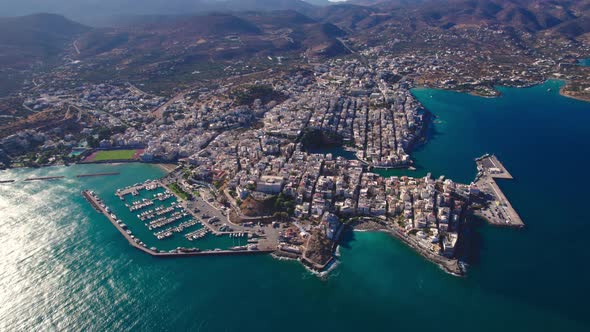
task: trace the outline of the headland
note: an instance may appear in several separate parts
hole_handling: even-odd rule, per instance
[[[463,234],[462,230],[472,213],[484,218],[494,225],[520,227],[524,224],[496,183],[496,179],[512,179],[511,175],[494,155],[485,155],[477,160],[478,175],[472,184],[459,184],[443,177],[434,180],[429,174],[423,178],[401,177],[382,178],[359,166],[358,195],[354,195],[350,205],[356,207],[342,215],[342,208],[335,213],[320,214],[319,225],[315,226],[314,213],[309,218],[289,217],[279,213],[244,210],[229,192],[221,191],[205,182],[183,180],[181,167],[158,180],[150,180],[117,190],[115,194],[131,213],[137,213],[137,220],[120,220],[93,191],[83,191],[84,197],[113,224],[132,246],[152,256],[164,257],[272,253],[274,257],[296,259],[312,270],[322,272],[335,261],[335,251],[341,239],[342,233],[348,230],[363,230],[384,231],[400,240],[422,256],[450,274],[458,276],[465,274],[465,265],[458,259],[456,248]],[[180,233],[198,246],[178,247],[167,251],[159,250],[156,245],[148,247],[142,240],[135,236],[129,225],[136,227],[138,219],[161,241]],[[198,248],[199,240],[208,234],[248,239],[247,244],[224,249],[202,250]],[[278,197],[286,197],[253,192],[250,206],[264,210],[265,201],[276,205]],[[385,197],[385,202],[381,208],[363,196],[362,192],[371,193],[371,197]],[[346,164],[353,161],[338,158],[335,163],[343,163],[338,169],[351,169]],[[153,198],[145,198],[144,192],[154,192]],[[153,205],[173,199],[171,205]],[[324,161],[324,167],[330,167],[330,159]],[[322,190],[322,185],[316,185],[315,191]],[[262,216],[251,215],[257,212]]]

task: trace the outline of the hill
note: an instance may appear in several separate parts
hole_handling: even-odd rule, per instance
[[[81,78],[93,81],[100,81],[114,78],[125,80],[147,82],[154,91],[166,90],[183,82],[206,81],[231,75],[255,72],[289,65],[301,61],[304,56],[308,58],[326,58],[350,53],[338,39],[346,34],[342,29],[328,22],[321,22],[293,10],[288,11],[223,13],[189,16],[156,16],[146,22],[128,26],[94,29],[82,35],[77,42],[80,54],[70,54],[81,61]]]
[[[557,37],[570,38],[586,38],[590,30],[588,22],[590,15],[590,0],[423,0],[419,1],[393,0],[367,1],[359,0],[347,4],[328,6],[317,11],[314,18],[331,22],[345,29],[350,29],[361,31],[377,27],[377,31],[383,31],[383,26],[398,25],[402,24],[404,29],[416,31],[426,28],[434,28],[449,29],[454,27],[475,26],[500,26],[513,28],[517,31],[532,33],[550,33]]]
[[[50,61],[58,54],[63,51],[64,47],[72,42],[74,37],[89,30],[89,28],[69,20],[62,16],[50,14],[36,14],[26,16],[10,18],[0,18],[0,65],[4,66],[17,67],[29,65],[36,61],[41,61],[45,62]]]
[[[112,24],[121,25],[123,18],[135,16],[174,15],[201,15],[216,12],[222,12],[227,13],[245,11],[260,11],[295,10],[304,13],[311,13],[316,7],[308,2],[300,0],[140,0],[110,0],[92,1],[54,0],[50,1],[32,0],[21,0],[6,4],[2,4],[2,15],[11,16],[24,15],[39,12],[49,12],[61,14],[80,22],[97,27],[104,27]]]
[[[80,39],[78,45],[83,58],[99,55],[116,61],[116,57],[122,53],[126,56],[121,58],[127,63],[143,63],[149,60],[144,58],[148,51],[153,62],[183,58],[217,60],[237,59],[249,56],[265,56],[288,52],[303,52],[310,51],[314,56],[333,55],[341,54],[346,52],[337,38],[346,33],[332,24],[319,22],[295,11],[288,11],[262,12],[247,12],[235,14],[214,14],[195,16],[159,17],[157,21],[138,25],[107,29],[96,29],[85,34]]]
[[[24,81],[28,76],[33,65],[43,68],[50,68],[59,59],[58,55],[71,45],[76,36],[89,30],[89,28],[69,20],[62,16],[49,14],[36,14],[20,17],[0,18],[0,96],[5,96],[19,89]]]

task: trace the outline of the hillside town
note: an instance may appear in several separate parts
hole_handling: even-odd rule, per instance
[[[384,230],[390,232],[450,273],[462,274],[456,249],[461,243],[461,229],[476,197],[480,209],[498,198],[492,194],[482,201],[476,184],[459,184],[444,178],[383,177],[378,174],[379,169],[413,169],[411,154],[414,147],[425,142],[431,117],[410,92],[416,83],[495,96],[494,85],[526,86],[545,80],[560,63],[549,55],[528,53],[520,68],[507,72],[500,66],[478,67],[474,64],[482,59],[479,51],[448,49],[424,55],[395,54],[395,45],[401,41],[394,38],[391,43],[363,50],[359,55],[310,62],[287,69],[269,69],[245,78],[239,75],[208,85],[176,90],[170,97],[156,96],[129,82],[69,84],[40,84],[27,95],[22,106],[40,114],[47,110],[64,110],[67,116],[40,128],[14,127],[1,141],[0,159],[8,166],[31,166],[75,162],[94,162],[86,157],[96,150],[138,149],[137,161],[179,164],[180,168],[170,176],[186,193],[193,193],[197,185],[205,183],[216,189],[211,196],[220,208],[231,210],[227,220],[235,224],[272,221],[280,224],[282,229],[276,255],[300,259],[313,269],[323,270],[330,264],[342,230],[348,227]],[[486,29],[478,32],[481,38],[502,38],[503,32]],[[439,33],[433,43],[444,43],[447,35]],[[422,37],[429,41],[427,30]]]

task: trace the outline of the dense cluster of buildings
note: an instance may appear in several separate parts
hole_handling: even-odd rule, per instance
[[[390,48],[401,40],[393,39],[390,45],[366,49],[362,54],[372,60],[367,63],[355,58],[327,60],[309,70],[292,71],[257,80],[253,85],[270,87],[285,99],[261,102],[260,98],[245,104],[237,104],[231,94],[241,86],[230,83],[182,91],[168,99],[151,95],[132,85],[88,84],[72,89],[37,90],[37,94],[27,99],[25,105],[35,110],[59,106],[72,108],[90,115],[91,121],[84,121],[77,137],[65,137],[61,139],[83,144],[88,136],[99,137],[96,131],[105,128],[124,128],[99,141],[100,147],[142,147],[142,161],[182,161],[185,179],[211,183],[221,191],[239,216],[241,202],[260,197],[279,196],[290,203],[281,210],[297,223],[282,234],[285,241],[279,245],[287,251],[305,253],[311,241],[304,238],[319,235],[334,241],[343,222],[375,221],[387,229],[409,236],[420,249],[441,257],[453,257],[458,240],[458,229],[467,207],[471,187],[445,179],[398,177],[385,178],[373,172],[374,169],[407,167],[411,165],[410,150],[422,140],[429,121],[428,114],[410,92],[412,85],[411,75],[421,74],[423,78],[434,77],[431,82],[451,87],[455,82],[436,75],[447,71],[462,78],[462,85],[469,83],[468,64],[475,55],[451,48],[423,56],[392,56]],[[347,158],[331,152],[313,153],[301,142],[309,130],[318,132],[342,145],[339,150],[351,152]],[[47,139],[32,131],[10,138],[20,144],[21,136],[41,140]],[[473,85],[486,86],[493,81],[479,76]],[[530,81],[536,74],[521,72]],[[536,68],[555,64],[541,61]],[[499,73],[490,73],[496,80]]]

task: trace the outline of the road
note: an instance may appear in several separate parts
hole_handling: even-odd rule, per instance
[[[77,45],[78,40],[76,40],[73,42],[73,46],[77,54],[80,55],[81,53]]]
[[[182,100],[184,97],[185,93],[184,91],[179,93],[169,100],[152,111],[153,114],[159,118],[162,118],[164,112],[167,108],[169,106],[173,104],[174,102]]]
[[[353,50],[346,44],[346,43],[342,38],[338,37],[337,40],[350,52],[352,53],[350,54],[354,54],[357,52]]]

